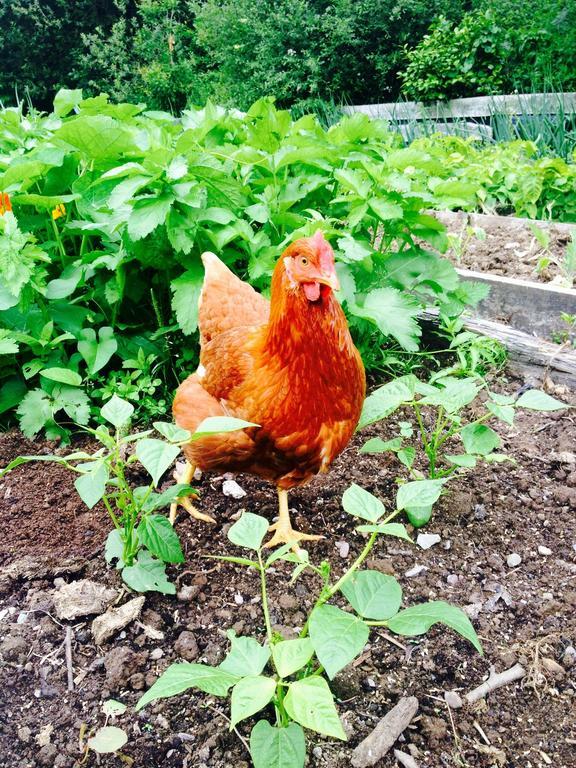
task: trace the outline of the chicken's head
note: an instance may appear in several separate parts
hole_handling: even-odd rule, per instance
[[[307,299],[312,302],[326,296],[333,290],[339,290],[339,283],[335,267],[334,254],[330,245],[326,240],[320,229],[311,237],[298,239],[285,250],[281,260],[291,287],[302,289]]]

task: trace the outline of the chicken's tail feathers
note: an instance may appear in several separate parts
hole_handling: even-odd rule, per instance
[[[199,299],[199,327],[201,335],[201,342],[208,342],[217,335],[238,326],[257,325],[267,322],[269,314],[269,302],[248,284],[239,279],[216,254],[206,251],[201,256],[205,271],[204,283]]]

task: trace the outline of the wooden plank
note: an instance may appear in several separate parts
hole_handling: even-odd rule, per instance
[[[456,118],[490,117],[496,114],[520,115],[569,113],[576,112],[576,92],[560,94],[541,93],[529,94],[516,94],[474,97],[425,104],[421,102],[401,102],[378,104],[369,104],[348,106],[343,108],[346,113],[362,112],[370,116],[393,121],[422,120],[448,120]]]
[[[465,318],[465,327],[469,330],[497,340],[506,348],[509,354],[509,368],[542,383],[548,372],[556,383],[561,383],[576,389],[576,352],[565,346],[548,342],[500,323],[475,317]],[[434,325],[438,324],[438,310],[425,310],[418,315],[423,322]]]
[[[462,226],[467,225],[484,228],[491,225],[501,225],[505,224],[509,229],[521,229],[528,230],[530,222],[543,230],[554,229],[561,233],[565,233],[569,235],[573,233],[576,235],[576,223],[562,222],[551,220],[528,219],[524,217],[506,216],[502,216],[495,214],[470,213],[459,211],[441,211],[429,209],[426,212],[434,216],[443,223],[448,226],[458,221]]]
[[[506,323],[511,328],[544,338],[552,338],[555,333],[565,331],[566,327],[561,318],[561,313],[576,315],[576,290],[565,288],[550,284],[529,281],[464,269],[456,269],[462,280],[482,282],[490,287],[490,295],[475,308],[474,312],[479,318]]]

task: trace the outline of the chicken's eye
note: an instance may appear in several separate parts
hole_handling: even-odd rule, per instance
[[[308,264],[309,263],[307,258],[305,257],[301,257],[300,261],[302,266],[307,266]]]

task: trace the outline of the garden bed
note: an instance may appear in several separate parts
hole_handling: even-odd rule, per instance
[[[441,542],[426,551],[396,539],[383,539],[368,566],[399,577],[407,605],[438,598],[466,608],[482,640],[486,655],[482,659],[467,642],[450,631],[435,630],[412,641],[377,631],[360,659],[336,679],[339,710],[349,735],[349,743],[329,741],[308,732],[309,766],[340,768],[350,765],[351,750],[404,694],[419,698],[420,712],[396,747],[413,752],[419,766],[574,766],[576,676],[576,427],[572,411],[549,413],[519,412],[513,427],[498,426],[506,450],[518,464],[486,465],[454,482],[426,530],[441,535]],[[187,563],[172,572],[179,586],[176,598],[148,593],[140,619],[100,647],[94,645],[89,620],[61,621],[54,618],[53,591],[60,582],[87,578],[121,590],[120,576],[105,565],[102,548],[110,523],[100,506],[89,512],[77,497],[70,476],[57,465],[35,464],[17,468],[0,484],[1,554],[0,652],[2,656],[0,753],[6,766],[74,766],[82,759],[79,732],[103,726],[102,701],[113,696],[131,707],[162,671],[177,658],[218,663],[227,649],[226,629],[264,637],[256,574],[199,557],[208,553],[231,551],[224,532],[243,507],[271,518],[276,514],[276,495],[270,486],[252,477],[237,476],[248,496],[238,501],[222,495],[222,478],[206,475],[200,483],[202,509],[218,519],[216,528],[181,516],[178,524]],[[247,768],[249,756],[237,736],[228,732],[227,703],[202,694],[189,693],[149,706],[136,715],[131,708],[116,720],[130,735],[124,753],[141,765],[181,768]],[[396,459],[357,453],[367,436],[391,437],[398,431],[393,418],[382,426],[365,429],[326,475],[290,495],[296,522],[302,529],[326,533],[326,540],[309,547],[313,560],[329,559],[336,574],[350,564],[363,544],[339,500],[352,481],[388,500],[394,497],[395,477],[402,473]],[[270,579],[273,624],[287,635],[302,623],[319,585],[305,575],[289,588],[290,566],[283,564]],[[449,712],[442,696],[446,690],[469,691],[484,680],[492,664],[499,672],[519,661],[529,671],[525,679],[498,690],[476,705]],[[26,441],[14,432],[0,436],[0,466],[19,454],[53,450],[53,444]],[[72,628],[73,691],[68,692],[64,640],[69,624]],[[517,392],[523,381],[502,378],[501,391]],[[398,765],[391,752],[377,765],[387,768]],[[506,564],[512,552],[523,558],[516,568]],[[554,394],[574,404],[576,398],[564,390]],[[120,765],[117,757],[103,758],[100,765]],[[417,564],[426,568],[415,576],[405,576]],[[83,765],[97,765],[93,752]]]

